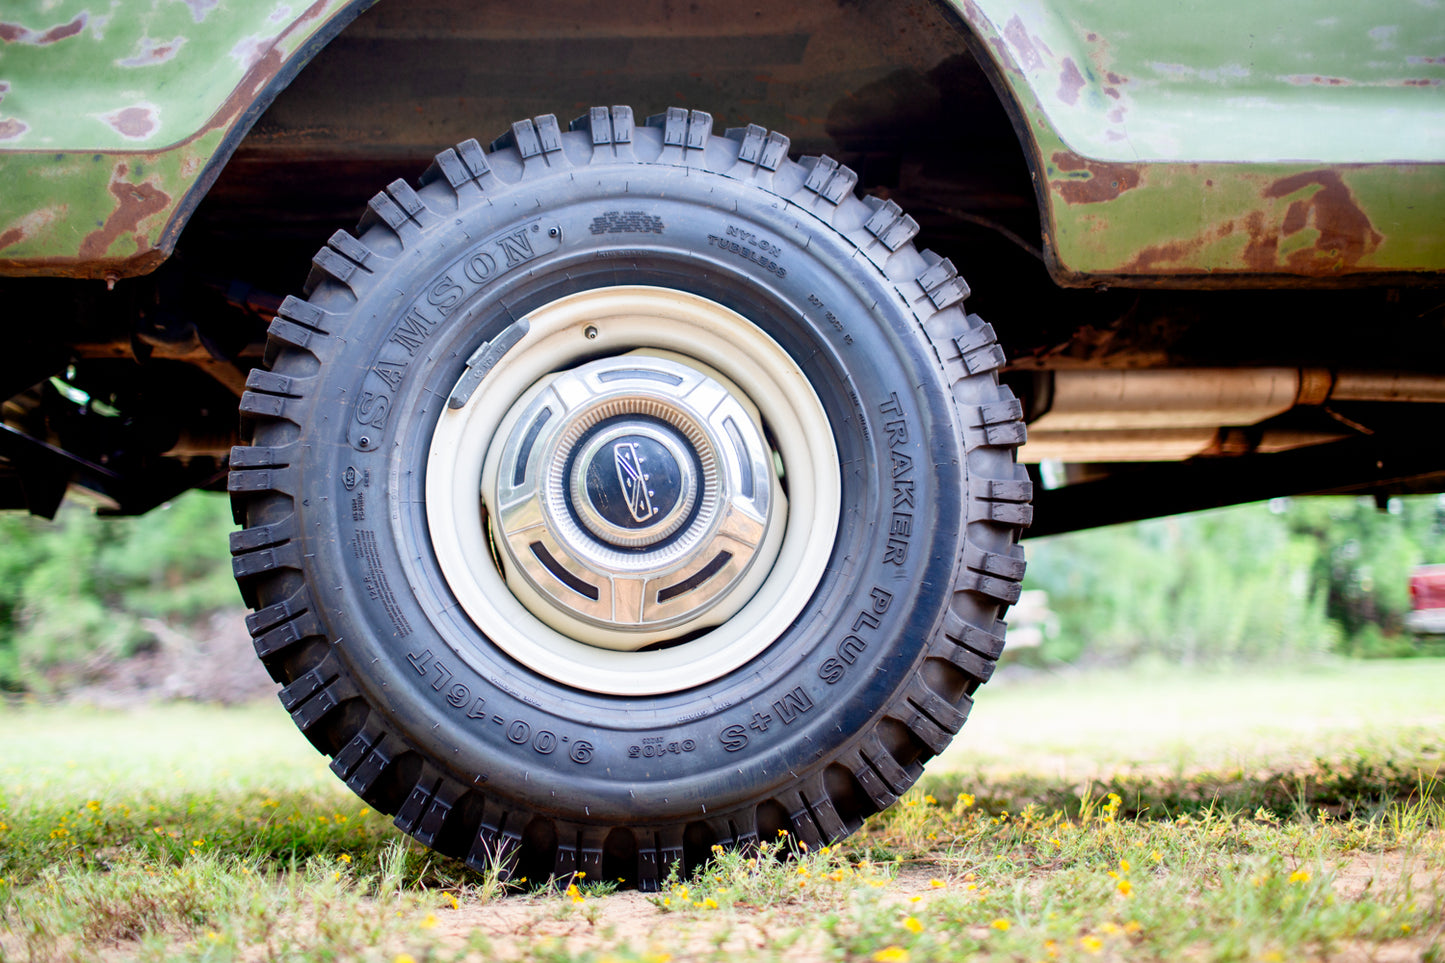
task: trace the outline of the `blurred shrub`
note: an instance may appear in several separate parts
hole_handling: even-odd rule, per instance
[[[1029,542],[1028,586],[1048,590],[1050,607],[1059,617],[1060,631],[1023,659],[1036,662],[1125,661],[1148,655],[1186,664],[1239,660],[1284,659],[1328,651],[1377,657],[1420,654],[1422,647],[1401,633],[1402,618],[1409,609],[1408,576],[1415,564],[1445,560],[1445,499],[1429,496],[1390,500],[1388,512],[1378,512],[1372,499],[1345,497],[1286,499],[1075,533]]]
[[[146,617],[185,622],[239,602],[228,564],[227,534],[233,526],[225,496],[192,492],[139,518],[102,518],[82,506],[66,503],[53,523],[14,513],[0,513],[0,690],[46,692],[80,680],[96,666],[131,653],[152,641],[140,622]]]

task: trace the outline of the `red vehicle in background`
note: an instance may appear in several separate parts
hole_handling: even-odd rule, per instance
[[[1407,630],[1416,635],[1445,635],[1445,564],[1419,565],[1412,571],[1409,586],[1412,611],[1406,616],[1405,623]]]

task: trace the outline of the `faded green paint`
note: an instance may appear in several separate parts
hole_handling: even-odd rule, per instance
[[[1163,7],[1145,0],[952,0],[986,39],[1016,93],[1026,85],[1051,128],[1073,153],[1106,161],[1318,161],[1334,164],[1445,159],[1445,16],[1437,3],[1418,0],[1182,0]]]
[[[1445,41],[1445,20],[1415,3],[1296,2],[1181,5],[1163,17],[1139,4],[1057,0],[1044,4],[1007,0],[955,0],[988,49],[1027,130],[1032,165],[1040,183],[1050,269],[1065,284],[1167,280],[1185,284],[1252,279],[1267,283],[1358,275],[1445,271]]]
[[[345,0],[315,0],[308,6],[279,2],[254,4],[229,0],[154,0],[101,6],[84,0],[27,0],[5,5],[0,16],[0,226],[0,273],[87,276],[129,276],[150,270],[168,254],[188,210],[235,144],[227,139],[268,84],[313,35],[353,4]]]
[[[313,29],[325,20],[326,8],[308,9],[304,0],[253,2],[205,0],[153,0],[113,4],[89,0],[10,0],[0,12],[0,58],[0,82],[8,84],[0,104],[0,118],[25,128],[0,142],[7,149],[71,151],[151,151],[184,142],[206,127],[247,75],[269,57],[289,55],[311,30],[294,30],[291,25],[305,18]],[[70,34],[46,41],[46,33]]]
[[[1165,15],[1139,0],[946,0],[955,4],[991,54],[1024,124],[1041,193],[1052,270],[1061,283],[1252,276],[1263,279],[1445,270],[1445,18],[1424,0],[1246,0],[1175,3]],[[357,5],[347,0],[248,3],[232,0],[14,0],[0,14],[0,273],[124,276],[148,271],[169,253],[188,210],[233,147],[243,113],[309,37]]]
[[[1090,180],[1108,181],[1110,194],[1122,171],[1138,177],[1134,185],[1103,201],[1068,203],[1063,192],[1080,184],[1078,173],[1047,164],[1056,272],[1076,283],[1097,276],[1185,275],[1192,282],[1207,274],[1275,276],[1290,275],[1316,279],[1356,274],[1438,271],[1445,267],[1445,169],[1438,165],[1364,165],[1341,167],[1277,164],[1097,165]]]
[[[5,208],[29,212],[13,221],[0,221],[0,272],[65,274],[78,276],[133,275],[153,268],[167,253],[160,240],[183,197],[220,144],[225,131],[216,128],[171,150],[154,153],[24,153],[4,158]]]

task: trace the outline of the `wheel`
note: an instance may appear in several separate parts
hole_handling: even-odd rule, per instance
[[[855,175],[826,157],[789,160],[787,139],[754,126],[715,136],[709,114],[673,109],[636,127],[629,108],[595,108],[564,132],[551,115],[520,122],[485,152],[474,140],[442,152],[416,188],[398,180],[372,200],[355,236],[338,231],[315,257],[303,299],[288,298],[270,328],[265,370],[252,371],[240,408],[250,444],[233,450],[229,485],[239,522],[231,547],[255,646],[295,721],[352,789],[423,843],[477,867],[540,878],[582,872],[654,888],[673,862],[698,863],[714,845],[745,846],[784,830],[811,846],[844,836],[903,792],[958,730],[1003,646],[1000,615],[1018,595],[1031,486],[1012,456],[1024,437],[1020,406],[995,377],[1002,358],[991,328],[962,309],[967,289],[949,262],[911,245],[917,226],[890,202],[854,196]]]

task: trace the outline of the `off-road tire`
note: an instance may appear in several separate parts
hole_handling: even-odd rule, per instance
[[[232,450],[229,486],[238,523],[230,545],[254,643],[294,721],[356,793],[424,844],[480,868],[539,878],[583,872],[653,889],[675,861],[695,866],[715,844],[743,847],[782,831],[813,847],[848,834],[903,793],[958,731],[1003,648],[1003,611],[1017,598],[1024,565],[1017,535],[1030,522],[1030,482],[1013,457],[1025,434],[1018,402],[996,379],[1003,357],[990,326],[963,309],[968,289],[950,262],[911,244],[918,226],[889,201],[854,195],[855,174],[827,157],[788,158],[788,139],[754,126],[715,135],[709,114],[673,109],[638,126],[627,108],[594,109],[564,132],[550,114],[519,123],[486,151],[474,140],[442,152],[415,188],[399,180],[372,199],[355,235],[339,230],[316,255],[303,299],[288,297],[269,329],[265,368],[252,371],[240,406],[247,445]],[[428,535],[425,475],[430,437],[476,350],[543,305],[612,286],[684,291],[741,315],[776,341],[804,374],[829,417],[842,504],[824,571],[798,602],[799,614],[741,665],[695,684],[652,694],[619,694],[560,683],[489,641],[501,627],[474,624],[449,588]],[[462,283],[461,264],[489,250],[498,270]],[[509,265],[497,240],[519,233],[526,242]],[[801,512],[813,493],[787,491]]]

